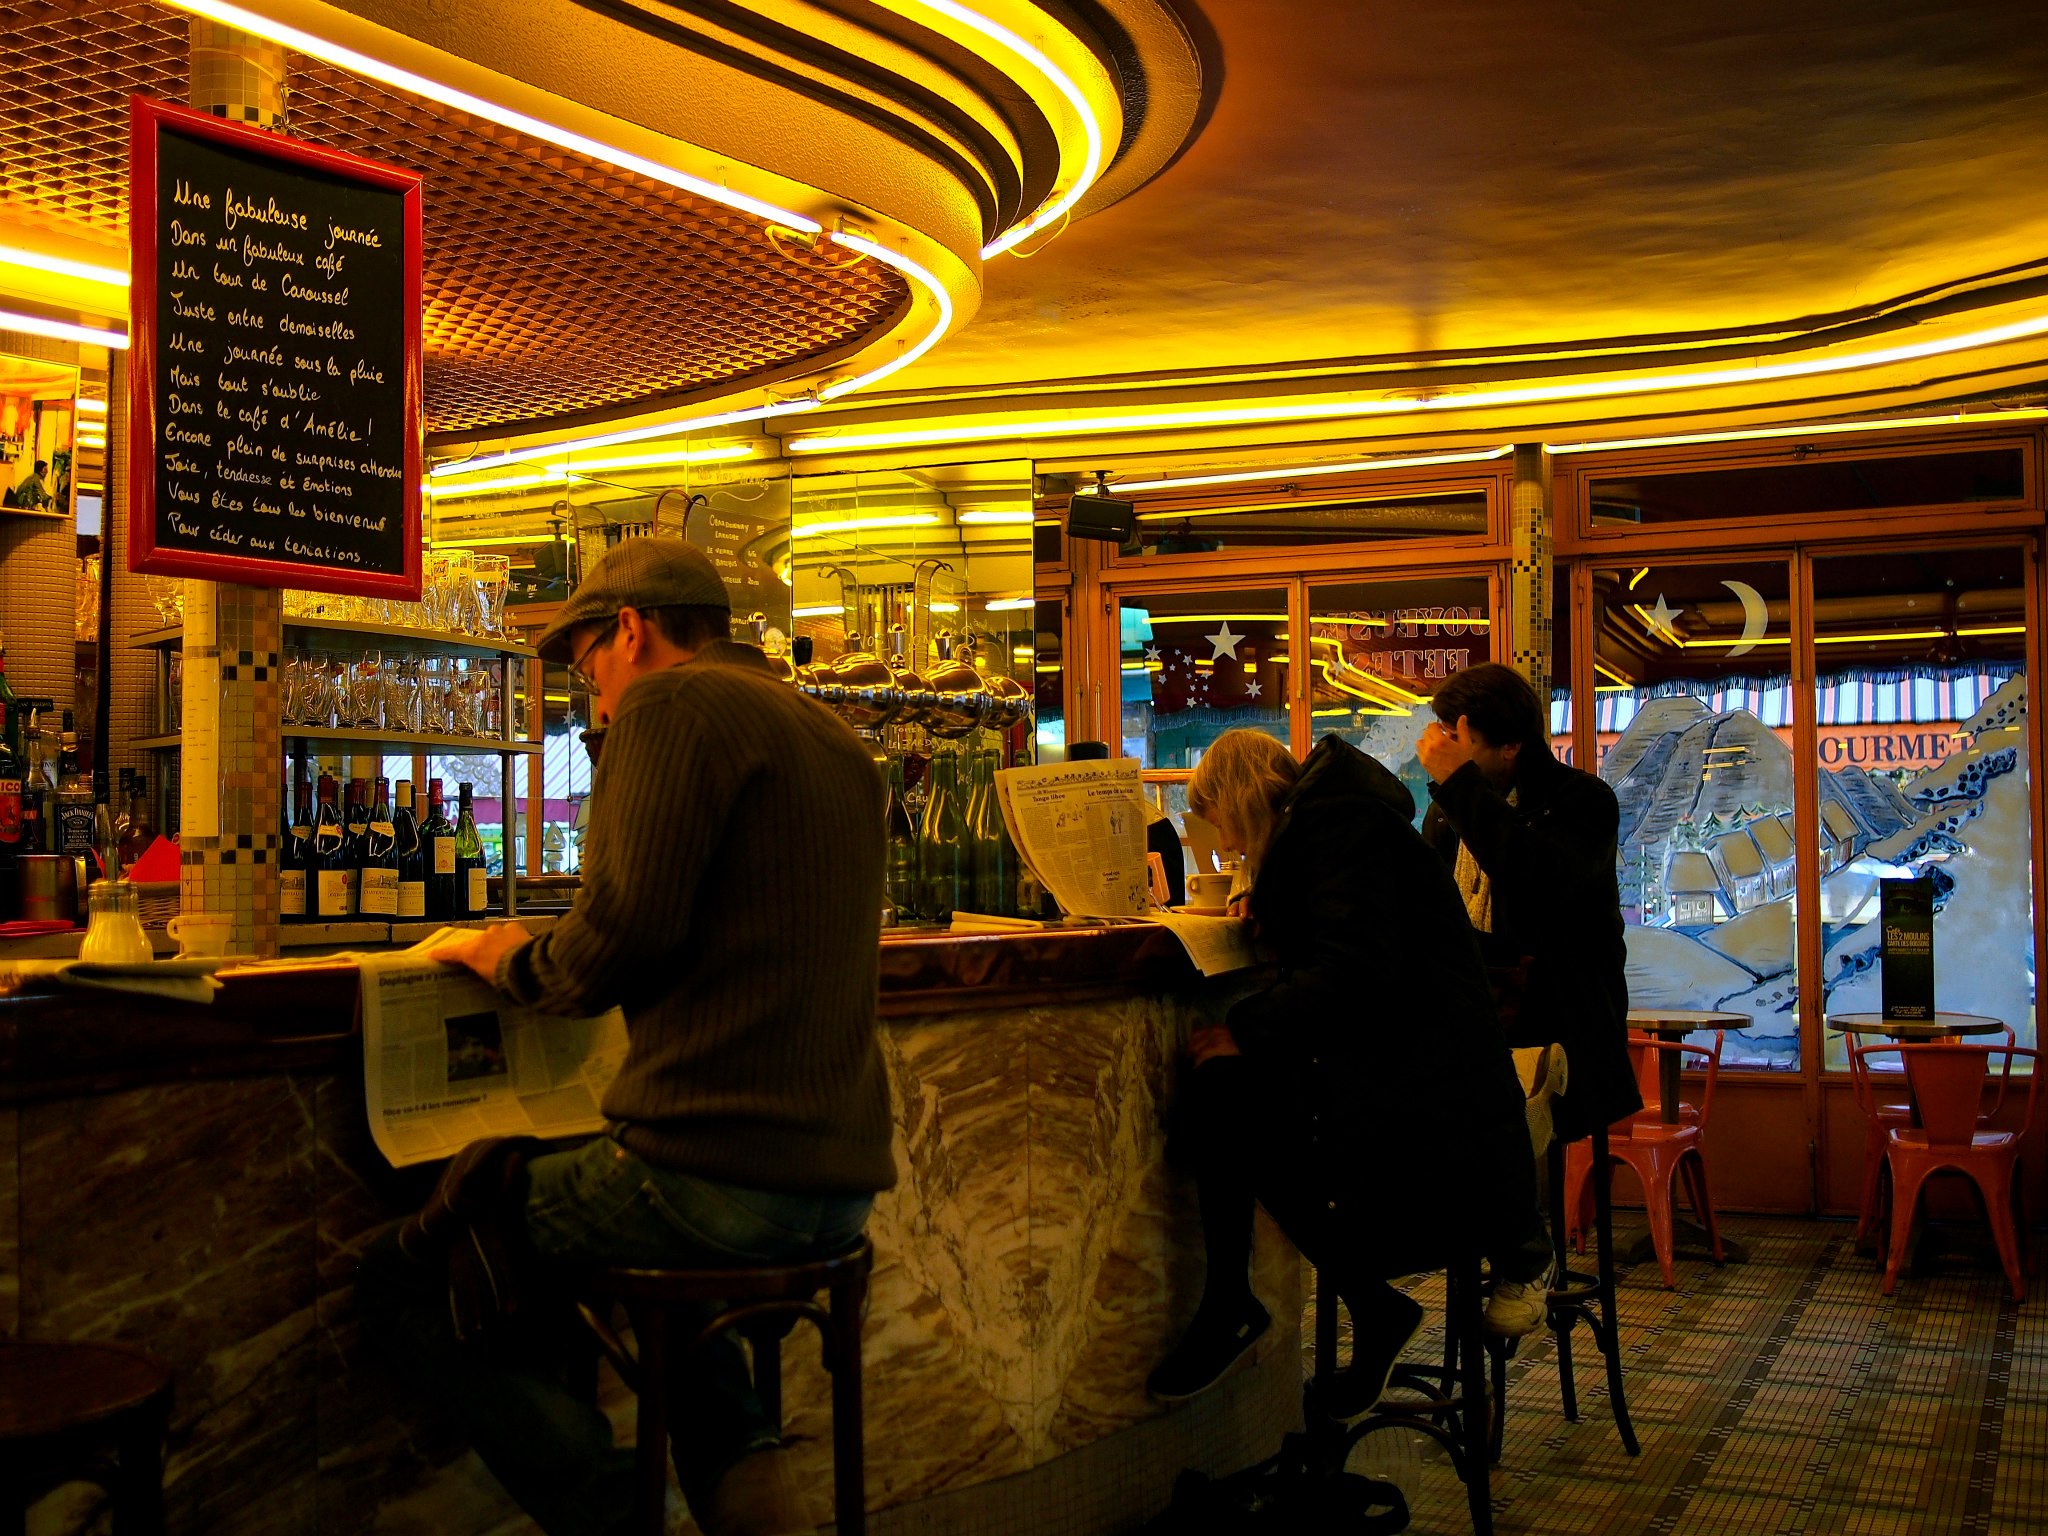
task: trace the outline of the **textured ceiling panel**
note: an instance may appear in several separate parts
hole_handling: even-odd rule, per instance
[[[311,141],[412,168],[424,176],[425,395],[430,433],[472,431],[627,405],[640,400],[727,384],[846,346],[886,325],[908,297],[901,276],[871,261],[844,268],[807,251],[771,246],[755,219],[428,102],[415,101],[295,54],[290,75],[289,132]],[[136,1],[0,0],[7,68],[0,70],[0,204],[37,222],[125,233],[127,96],[136,91],[182,101],[186,86],[185,20],[178,12]]]

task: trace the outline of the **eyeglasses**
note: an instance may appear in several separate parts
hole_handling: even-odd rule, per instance
[[[596,693],[601,690],[584,668],[593,654],[608,641],[618,628],[618,621],[614,617],[572,661],[568,668],[568,677],[572,687],[587,693]]]

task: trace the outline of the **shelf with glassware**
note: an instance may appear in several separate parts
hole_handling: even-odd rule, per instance
[[[517,739],[517,667],[536,656],[531,646],[495,635],[386,622],[372,616],[339,618],[299,613],[283,620],[287,651],[280,668],[282,739],[337,748],[346,756],[386,756],[394,748],[412,753],[414,779],[425,779],[428,756],[494,755],[499,759],[504,827],[501,837],[502,907],[508,916],[516,912],[517,832],[510,810],[516,802],[516,761],[542,755],[542,741]],[[131,637],[129,646],[158,653],[157,720],[168,729],[136,740],[137,749],[155,752],[176,752],[182,740],[178,725],[183,624],[169,624]]]

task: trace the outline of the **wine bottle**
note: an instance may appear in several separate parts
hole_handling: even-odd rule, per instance
[[[919,839],[919,856],[921,887],[920,915],[929,920],[944,921],[971,902],[971,870],[958,777],[958,752],[943,749],[934,751],[930,767],[930,782]]]
[[[973,754],[972,784],[967,813],[967,832],[972,848],[974,911],[1008,917],[1015,914],[1018,859],[1003,818],[995,783],[998,752],[992,749]]]
[[[318,803],[313,832],[313,890],[316,918],[325,921],[344,919],[352,915],[352,872],[347,854],[345,825],[336,803],[337,781],[323,772],[318,783]]]
[[[396,803],[393,813],[393,842],[398,864],[396,915],[399,919],[423,919],[426,915],[426,899],[428,855],[414,811],[413,783],[407,780],[398,780],[396,788]]]
[[[419,832],[427,850],[427,862],[425,900],[427,919],[446,922],[456,917],[456,869],[455,830],[445,817],[442,781],[436,777],[428,783],[428,818]]]
[[[0,698],[0,915],[10,918],[16,915],[18,861],[23,850],[23,817],[22,813],[23,767],[12,746],[15,703],[9,693]]]
[[[118,850],[121,866],[125,870],[133,867],[157,837],[154,821],[153,804],[148,793],[146,775],[137,774],[132,779],[129,813],[119,839]]]
[[[94,809],[90,779],[80,772],[76,732],[71,714],[66,711],[60,751],[59,768],[57,852],[64,856],[81,857],[89,855],[93,847]]]
[[[904,800],[903,769],[901,756],[891,756],[887,768],[887,801],[884,821],[886,842],[885,891],[901,922],[917,915],[920,903],[919,878],[919,851],[914,827]]]
[[[285,923],[301,923],[309,919],[308,880],[313,864],[312,856],[313,814],[305,755],[303,749],[294,755],[291,793],[283,814],[283,833],[279,856],[279,919]]]
[[[5,636],[0,634],[0,710],[4,710],[5,726],[0,732],[16,762],[17,771],[15,777],[20,778],[24,770],[24,738],[25,716],[19,700],[6,677]]]
[[[389,781],[381,776],[374,781],[374,797],[358,853],[358,911],[365,916],[396,917],[398,908],[399,861],[396,847],[396,832],[389,800]]]
[[[488,904],[488,885],[483,846],[473,815],[472,786],[466,782],[458,784],[458,816],[455,836],[457,917],[480,918],[485,915]]]

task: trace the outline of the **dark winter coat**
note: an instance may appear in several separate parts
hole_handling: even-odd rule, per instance
[[[1260,1198],[1311,1260],[1347,1259],[1385,1277],[1442,1265],[1455,1254],[1504,1252],[1526,1237],[1535,1207],[1534,1169],[1521,1094],[1478,948],[1450,875],[1412,827],[1413,797],[1386,768],[1333,735],[1316,746],[1283,807],[1259,868],[1249,907],[1282,973],[1275,985],[1238,1003],[1229,1016],[1230,1030],[1249,1060],[1262,1102],[1254,1133],[1265,1138]]]
[[[1422,831],[1449,869],[1462,839],[1491,881],[1494,936],[1486,944],[1489,959],[1501,966],[1526,956],[1531,962],[1519,1009],[1507,1032],[1513,1046],[1562,1043],[1567,1057],[1567,1092],[1553,1104],[1559,1139],[1574,1139],[1643,1107],[1627,1047],[1626,950],[1617,879],[1618,805],[1613,791],[1597,776],[1560,764],[1550,753],[1525,750],[1518,755],[1513,806],[1469,763],[1430,790],[1433,802]]]

